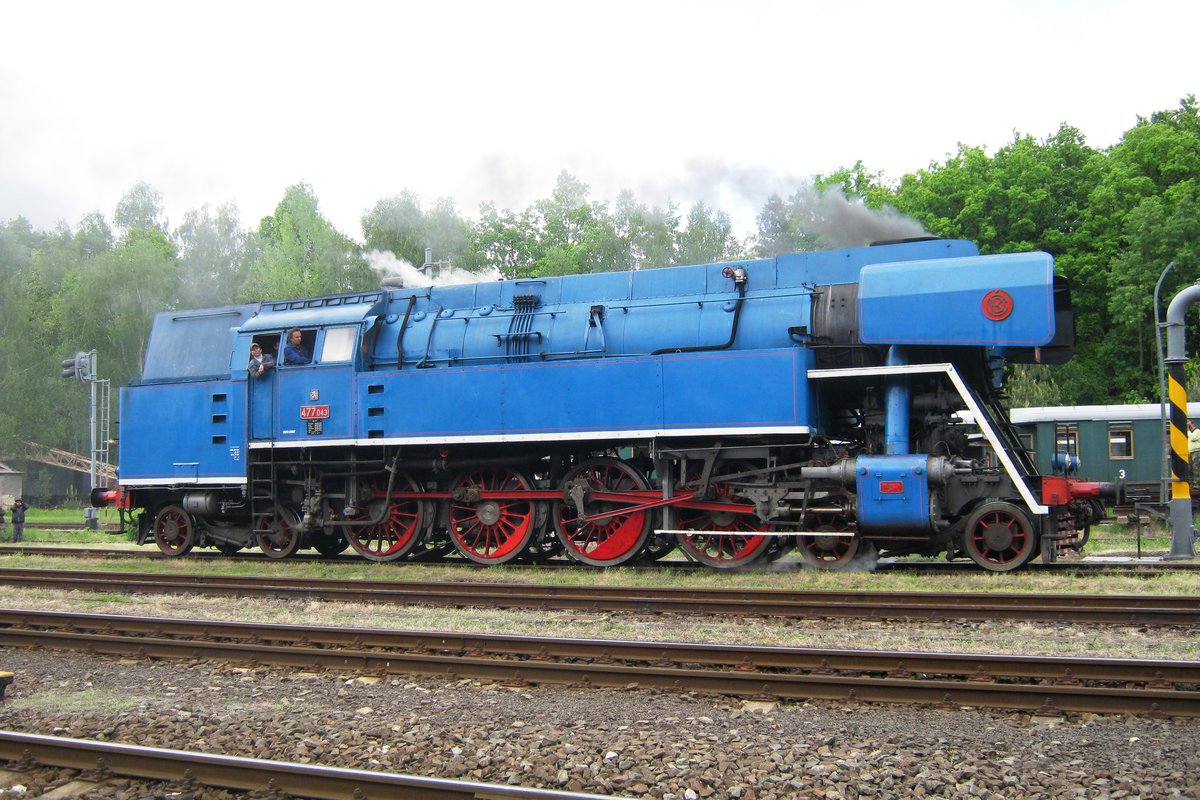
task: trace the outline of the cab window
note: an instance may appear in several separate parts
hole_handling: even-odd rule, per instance
[[[341,327],[326,329],[320,356],[318,360],[323,363],[332,362],[346,362],[352,360],[357,330],[357,326]]]

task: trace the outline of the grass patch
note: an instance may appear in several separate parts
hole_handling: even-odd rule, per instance
[[[56,687],[52,690],[38,692],[29,696],[22,695],[10,702],[14,710],[25,710],[40,713],[52,713],[72,714],[117,713],[135,708],[139,705],[128,693],[117,689],[96,690],[91,688],[77,691],[65,691]]]

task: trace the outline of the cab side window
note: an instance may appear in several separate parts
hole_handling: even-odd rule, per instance
[[[337,362],[346,362],[352,360],[357,330],[356,325],[326,329],[319,359],[320,363]]]

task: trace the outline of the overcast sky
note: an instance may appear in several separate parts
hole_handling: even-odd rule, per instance
[[[77,2],[5,2],[0,13],[0,222],[21,215],[41,229],[100,210],[109,220],[118,200],[139,180],[160,190],[172,226],[190,209],[234,201],[247,228],[272,211],[290,184],[310,183],[325,214],[343,233],[361,240],[360,217],[380,199],[412,188],[427,202],[450,196],[468,217],[486,200],[516,210],[549,193],[563,168],[592,187],[592,199],[611,200],[625,187],[647,204],[706,202],[730,212],[745,229],[769,192],[790,193],[802,177],[862,162],[892,178],[944,159],[961,142],[995,151],[1018,131],[1044,139],[1065,122],[1079,128],[1095,148],[1111,145],[1142,115],[1176,107],[1183,96],[1200,91],[1200,2],[1117,1],[787,2],[522,2],[271,2],[208,0]]]

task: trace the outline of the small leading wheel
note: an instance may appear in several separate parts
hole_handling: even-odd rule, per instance
[[[870,548],[864,545],[862,540],[853,533],[840,533],[851,528],[841,514],[824,513],[816,515],[812,532],[797,537],[796,546],[806,564],[819,569],[833,570],[842,569],[849,565],[861,552],[865,554]]]
[[[685,507],[679,511],[679,528],[686,530],[694,530],[699,532],[679,537],[679,549],[690,559],[711,567],[728,569],[744,566],[761,558],[770,550],[774,537],[754,534],[768,531],[770,526],[753,514],[743,514],[736,511],[689,509]],[[726,462],[716,466],[712,480],[713,502],[732,504],[745,502],[733,495],[730,483],[721,481],[719,476],[746,472],[754,469],[753,465],[743,462]],[[699,480],[699,473],[692,479]]]
[[[374,519],[380,511],[384,512],[379,523],[350,526],[345,529],[349,544],[361,555],[369,560],[380,562],[397,560],[410,554],[422,543],[427,516],[426,505],[415,499],[393,499],[390,503],[381,496],[373,500],[368,508],[367,519]],[[418,484],[409,475],[397,475],[396,490],[406,492],[420,492]]]
[[[268,557],[279,559],[290,556],[299,549],[302,537],[299,527],[299,516],[288,506],[275,505],[268,513],[258,519],[255,526],[255,534],[259,547]]]
[[[451,486],[452,499],[449,506],[449,535],[459,554],[477,563],[490,564],[506,563],[520,557],[531,543],[536,527],[537,508],[535,502],[518,497],[502,498],[481,498],[480,493],[509,493],[518,494],[533,490],[532,482],[520,473],[498,468],[485,468],[462,475]]]
[[[632,466],[616,458],[598,458],[581,464],[567,473],[562,482],[565,499],[557,503],[554,514],[554,527],[569,557],[591,566],[614,566],[626,563],[638,557],[646,545],[651,533],[651,517],[647,510],[631,512],[622,510],[625,504],[591,500],[586,494],[593,492],[645,491],[649,487],[646,479]],[[584,494],[582,515],[571,495],[578,491]]]
[[[1020,508],[1009,502],[997,501],[983,504],[969,516],[963,534],[963,547],[972,560],[984,568],[993,571],[1008,571],[1018,568],[1033,558],[1037,551],[1038,538],[1029,519]]]
[[[155,517],[152,529],[155,541],[161,552],[169,556],[182,556],[191,550],[195,543],[195,525],[190,515],[178,505],[169,505],[162,508]]]

